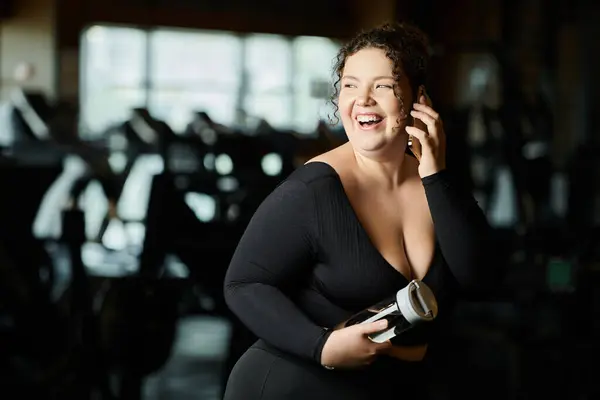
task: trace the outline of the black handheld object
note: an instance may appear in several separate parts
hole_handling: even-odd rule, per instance
[[[407,150],[410,154],[414,155],[417,160],[420,161],[422,152],[421,151],[421,144],[418,139],[409,134],[408,137]],[[414,102],[419,102],[420,96],[426,96],[424,85],[420,85]],[[425,127],[416,126],[415,119],[409,113],[410,121],[409,126],[416,127],[422,129]],[[422,123],[419,124],[422,125]]]

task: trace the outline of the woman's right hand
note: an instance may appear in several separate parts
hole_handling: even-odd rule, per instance
[[[387,321],[386,319],[368,324],[358,324],[332,331],[322,350],[321,359],[321,364],[324,366],[338,368],[355,368],[369,365],[375,360],[377,356],[392,346],[390,342],[376,343],[369,339],[368,335],[381,331],[387,327]]]

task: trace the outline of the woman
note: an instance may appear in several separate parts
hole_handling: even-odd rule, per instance
[[[225,395],[225,400],[282,399],[372,399],[388,395],[398,398],[422,397],[426,381],[422,359],[460,290],[464,288],[482,288],[493,276],[490,267],[490,227],[470,193],[457,187],[445,165],[445,141],[442,123],[424,91],[427,60],[427,43],[419,30],[407,24],[387,24],[360,34],[341,49],[336,68],[339,87],[336,104],[349,142],[312,160],[292,173],[260,206],[239,243],[226,276],[225,295],[229,308],[260,338],[237,362],[230,376]],[[423,324],[383,344],[373,343],[366,336],[385,328],[377,323],[332,329],[354,313],[380,301],[408,284],[411,279],[422,279],[434,292],[439,304],[439,315],[434,323]],[[413,143],[410,147],[417,157],[408,156],[409,137]]]

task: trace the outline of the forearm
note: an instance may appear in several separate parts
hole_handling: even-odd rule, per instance
[[[327,338],[330,333],[314,323],[306,316],[298,308],[279,288],[261,283],[245,283],[227,282],[225,288],[225,298],[229,307],[238,317],[255,335],[282,350],[306,359],[310,359],[320,363],[322,349]]]

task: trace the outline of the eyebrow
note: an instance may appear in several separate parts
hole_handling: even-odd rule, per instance
[[[374,80],[383,80],[385,79],[390,80],[394,80],[394,77],[390,76],[377,76],[372,79]],[[355,81],[359,81],[358,77],[346,75],[341,78]]]

